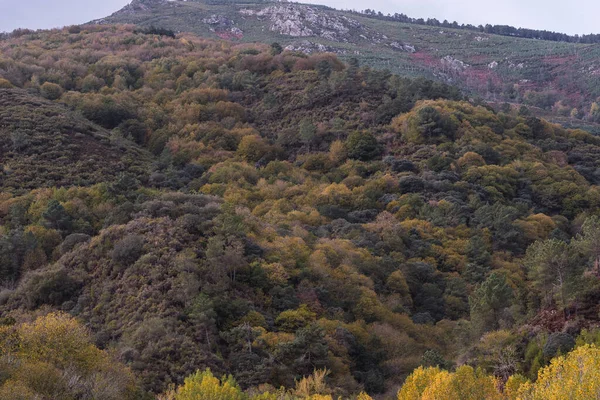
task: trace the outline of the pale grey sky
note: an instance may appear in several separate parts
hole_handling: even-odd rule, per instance
[[[562,0],[372,0],[368,2],[361,0],[302,0],[301,2],[324,4],[337,8],[362,10],[368,8],[388,13],[403,13],[413,17],[433,18],[477,25],[486,23],[511,25],[517,27],[552,30],[571,34],[580,33],[600,33],[600,26],[597,21],[600,14],[600,0],[579,0],[573,3]],[[130,0],[0,0],[0,31],[10,31],[18,27],[34,28],[48,28],[81,23],[108,15],[124,6]]]

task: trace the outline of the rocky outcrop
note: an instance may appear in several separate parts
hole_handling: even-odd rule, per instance
[[[293,4],[282,4],[267,7],[262,9],[243,9],[239,12],[245,16],[252,16],[261,19],[266,19],[270,21],[269,30],[288,36],[301,37],[317,36],[331,41],[348,42],[350,38],[351,30],[364,30],[361,24],[357,21],[351,18],[344,16],[336,16],[309,6]]]
[[[445,67],[452,70],[457,71],[462,71],[469,67],[469,64],[464,63],[464,62],[449,55],[444,57],[441,60],[441,64]]]
[[[331,48],[322,44],[306,40],[304,40],[287,46],[286,45],[285,50],[290,51],[295,51],[304,53],[309,54],[319,52],[333,52],[335,51]]]
[[[202,22],[206,24],[208,24],[212,26],[223,27],[227,27],[232,26],[234,25],[234,21],[226,17],[221,15],[216,15],[214,14],[209,17],[203,19]]]
[[[394,41],[389,44],[389,46],[396,50],[402,51],[410,53],[415,53],[417,49],[413,46],[409,44],[402,44],[398,42]]]
[[[222,15],[214,14],[206,18],[202,19],[202,22],[210,26],[210,30],[220,37],[224,39],[241,39],[243,36],[243,31],[236,26],[234,21]]]

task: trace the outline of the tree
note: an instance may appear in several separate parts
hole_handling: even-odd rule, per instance
[[[550,304],[552,300],[558,300],[561,308],[566,308],[569,297],[571,286],[575,279],[577,274],[577,268],[573,261],[571,247],[566,243],[557,239],[550,239],[542,241],[538,241],[531,245],[527,250],[524,263],[527,268],[529,276],[534,286],[543,298],[546,305]]]
[[[481,371],[475,371],[471,366],[461,366],[453,373],[448,372],[437,368],[426,368],[420,367],[409,376],[398,393],[397,400],[479,400],[483,399],[490,400],[501,400],[503,397],[497,388],[497,380],[492,377],[484,375]]]
[[[374,135],[367,131],[363,132],[355,131],[349,135],[345,143],[348,153],[348,157],[364,161],[371,160],[379,155],[381,151],[381,149]]]
[[[315,320],[316,314],[308,309],[307,304],[301,304],[297,310],[288,310],[284,311],[276,318],[275,322],[281,331],[286,332],[294,332],[298,329],[307,325]]]
[[[146,142],[148,134],[148,129],[143,123],[136,119],[129,119],[119,124],[118,128],[123,134],[125,137],[129,138],[139,145],[144,145]]]
[[[518,114],[519,116],[526,117],[531,115],[531,113],[528,107],[524,105],[522,105],[519,109]]]
[[[46,220],[48,227],[59,230],[64,233],[69,232],[72,226],[72,218],[66,211],[60,202],[54,199],[53,199],[48,202],[48,206],[42,215],[42,217]]]
[[[546,359],[549,359],[559,354],[565,354],[572,350],[575,346],[575,340],[570,334],[563,332],[554,332],[549,335],[543,348],[543,354]]]
[[[411,127],[405,136],[405,139],[417,143],[435,143],[454,138],[454,128],[446,116],[444,115],[434,107],[427,105],[418,109],[411,123]]]
[[[549,366],[542,368],[538,373],[538,377],[535,383],[526,382],[519,387],[517,399],[536,400],[588,399],[596,399],[600,390],[600,349],[594,346],[584,345],[566,355],[553,359]]]
[[[302,142],[310,148],[310,144],[315,140],[317,130],[315,126],[310,120],[305,118],[300,121],[299,128],[299,135]]]
[[[194,374],[186,378],[183,385],[177,388],[176,392],[172,394],[174,400],[246,400],[246,397],[239,387],[234,379],[231,375],[225,376],[220,379],[216,378],[208,368],[204,372],[198,371]]]
[[[471,308],[471,317],[475,324],[480,326],[481,331],[494,330],[499,328],[500,312],[510,305],[513,295],[513,291],[503,274],[494,271],[482,284],[478,286],[469,300]]]
[[[318,62],[316,67],[319,77],[324,80],[329,78],[330,77],[333,70],[331,63],[327,60],[325,59]]]
[[[278,42],[273,42],[271,45],[271,55],[273,55],[273,56],[281,54],[283,52],[283,48],[282,47]]]
[[[256,135],[249,135],[243,137],[240,142],[237,149],[237,154],[247,161],[250,162],[257,162],[263,158],[269,151],[270,147],[260,136]]]
[[[129,266],[139,259],[144,251],[144,237],[140,235],[128,235],[116,243],[113,250],[112,256],[112,260],[125,266]]]
[[[61,97],[63,90],[61,86],[57,84],[49,82],[46,82],[40,86],[40,94],[45,98],[51,100],[55,100]]]
[[[591,265],[591,269],[596,276],[600,277],[600,218],[596,216],[592,216],[585,221],[581,228],[581,231],[573,242],[574,247],[581,251],[588,260]]]
[[[423,393],[431,384],[434,380],[436,376],[443,372],[439,367],[419,367],[410,374],[397,394],[397,400],[420,400]]]
[[[51,313],[32,322],[9,326],[0,326],[0,347],[3,357],[10,357],[10,363],[2,361],[3,379],[0,388],[0,399],[84,399],[131,400],[140,398],[141,392],[136,387],[132,372],[92,344],[90,332],[73,318],[63,313]]]
[[[588,115],[588,119],[591,121],[596,122],[600,121],[600,106],[597,102],[593,102],[590,107],[590,110]]]

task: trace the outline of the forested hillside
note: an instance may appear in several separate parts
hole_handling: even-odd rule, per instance
[[[3,163],[0,205],[0,323],[0,398],[123,399],[231,399],[428,398],[578,398],[567,372],[596,388],[600,285],[600,138],[582,130],[566,129],[509,107],[497,111],[481,102],[469,102],[456,88],[424,79],[412,80],[361,65],[355,58],[345,63],[329,52],[309,55],[272,46],[203,39],[190,34],[161,35],[122,25],[100,25],[21,33],[0,42],[0,130]],[[558,375],[566,384],[547,386]]]
[[[338,10],[323,6],[286,2],[255,0],[133,0],[129,5],[96,23],[132,23],[146,29],[152,27],[171,30],[175,32],[193,32],[203,37],[229,40],[239,43],[259,42],[264,43],[278,42],[284,48],[311,54],[324,51],[335,53],[346,62],[355,57],[364,65],[387,70],[404,77],[422,77],[456,85],[467,95],[499,103],[523,104],[536,110],[536,114],[549,114],[576,127],[590,124],[600,131],[597,126],[600,121],[600,107],[594,104],[600,95],[599,65],[600,47],[597,35],[574,37],[547,32],[487,25],[482,15],[481,28],[465,26],[453,23],[410,18],[402,14],[386,16],[369,9],[361,12]]]

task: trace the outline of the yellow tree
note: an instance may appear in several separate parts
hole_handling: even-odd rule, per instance
[[[498,383],[495,377],[487,376],[480,371],[475,371],[471,366],[462,366],[457,369],[455,373],[451,373],[444,371],[436,375],[431,384],[424,390],[421,400],[478,400],[482,399],[491,400],[499,400],[503,398],[497,389]]]
[[[519,400],[558,400],[569,399],[574,400],[597,399],[600,392],[600,349],[594,346],[586,345],[578,348],[564,356],[554,358],[549,365],[538,372],[538,380],[534,383],[525,383],[521,385],[515,398]]]
[[[70,316],[60,313],[52,313],[37,319],[31,323],[0,327],[0,368],[3,372],[4,379],[0,385],[0,399],[69,399],[88,398],[114,400],[137,399],[140,393],[136,387],[133,375],[126,367],[116,362],[108,354],[93,345],[88,331]]]
[[[185,379],[184,384],[178,388],[172,398],[175,400],[244,400],[247,398],[236,383],[232,376],[226,376],[221,380],[215,377],[209,369],[202,372],[198,371]]]
[[[397,396],[398,400],[479,400],[483,399],[490,400],[499,400],[503,398],[497,388],[498,384],[496,378],[484,374],[480,371],[475,371],[471,366],[461,366],[453,373],[435,368],[426,368],[420,367],[413,372],[407,379]]]
[[[441,369],[437,367],[431,367],[427,368],[419,367],[407,378],[404,384],[398,393],[397,400],[420,400],[424,391],[425,391],[434,380],[436,376],[442,373]]]

